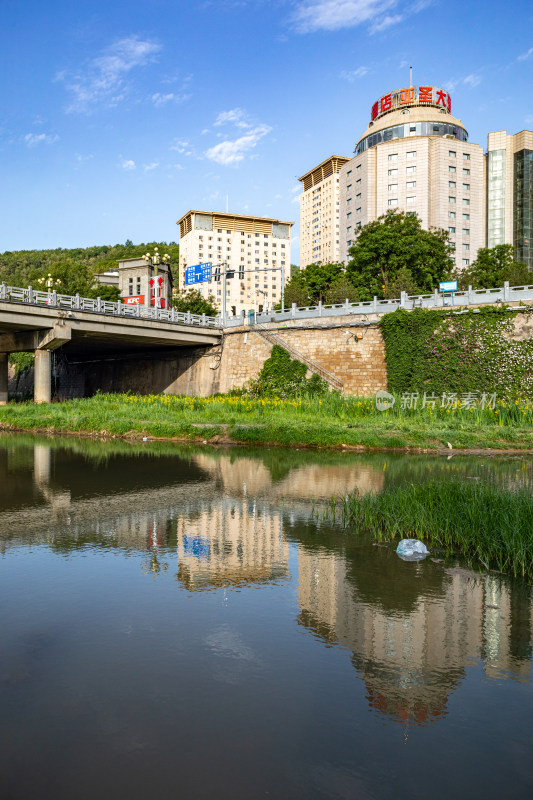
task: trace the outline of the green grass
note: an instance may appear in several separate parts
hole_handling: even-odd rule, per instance
[[[456,449],[488,448],[501,449],[518,449],[533,448],[533,405],[527,401],[499,402],[494,409],[476,410],[458,407],[449,411],[425,409],[401,409],[400,398],[392,410],[378,412],[372,398],[343,397],[333,394],[320,398],[301,398],[293,400],[265,399],[231,396],[200,398],[165,395],[128,395],[99,394],[94,397],[60,403],[36,405],[30,402],[11,404],[0,409],[0,425],[4,430],[17,429],[138,437],[147,436],[188,440],[228,440],[251,444],[279,444],[288,446],[394,448],[446,449],[448,441]]]
[[[474,482],[430,480],[426,483],[409,484],[362,497],[351,496],[341,501],[331,500],[329,512],[333,517],[341,517],[345,525],[373,535],[377,540],[389,540],[405,538],[418,538],[430,548],[443,549],[447,554],[460,553],[472,563],[533,580],[533,531],[530,524],[533,514],[533,498],[528,490],[509,491],[492,485]]]

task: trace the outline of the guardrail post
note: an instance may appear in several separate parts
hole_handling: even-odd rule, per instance
[[[187,324],[191,324],[191,314],[190,309],[187,313]]]
[[[318,306],[318,316],[321,317],[322,315],[322,301],[319,301]]]
[[[400,296],[400,307],[402,308],[406,308],[407,302],[406,304],[407,298],[407,294],[405,291],[401,291]]]
[[[120,298],[117,302],[117,314],[120,316],[122,313],[122,304]]]
[[[206,324],[206,316],[205,312],[203,313],[202,314],[202,325],[205,326]]]
[[[377,296],[374,296],[373,299],[373,310],[376,314],[378,309],[378,307],[377,309],[378,301]]]
[[[510,287],[509,281],[505,281],[504,283],[503,292],[503,298],[504,302],[506,302],[510,300],[510,296],[509,285]]]
[[[32,286],[28,286],[28,291],[27,289],[28,295],[28,302],[31,303],[33,302],[33,291]]]
[[[0,297],[3,301],[7,299],[7,286],[5,282],[2,282],[0,289]]]
[[[53,290],[52,294],[51,295],[51,304],[54,306],[58,305],[57,304],[57,290]]]
[[[102,309],[102,301],[100,296],[98,296],[96,302],[96,311],[101,313]]]
[[[345,306],[346,310],[348,310],[350,305],[349,300],[347,297],[345,300]]]
[[[296,303],[293,302],[291,308],[291,317],[294,318],[296,317],[296,307],[297,309]]]
[[[140,310],[141,308],[140,303],[137,303],[135,309],[136,313],[136,317],[139,318],[140,318]]]
[[[76,293],[75,298],[75,307],[76,309],[80,309],[80,297],[79,293]]]
[[[434,307],[438,307],[439,303],[439,296],[438,291],[436,288],[434,291]]]
[[[472,287],[470,284],[468,287],[468,305],[472,305],[473,303],[473,294]]]

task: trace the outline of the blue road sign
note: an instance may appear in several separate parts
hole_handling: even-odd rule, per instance
[[[185,268],[185,285],[190,285],[211,280],[211,261],[203,263],[192,265]]]

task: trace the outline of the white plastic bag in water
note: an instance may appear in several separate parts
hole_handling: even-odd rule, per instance
[[[423,542],[415,539],[404,539],[399,542],[396,551],[399,557],[407,561],[417,561],[425,559],[429,552]]]

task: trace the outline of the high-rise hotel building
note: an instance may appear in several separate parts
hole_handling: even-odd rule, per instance
[[[507,134],[505,130],[488,134],[487,171],[487,246],[490,248],[500,244],[513,244],[516,259],[527,264],[533,270],[533,131],[523,131],[514,135]]]
[[[197,288],[205,298],[214,297],[219,311],[223,310],[224,270],[228,276],[226,280],[226,314],[239,317],[246,310],[255,309],[259,311],[269,309],[281,299],[282,279],[286,283],[290,278],[291,248],[291,228],[294,223],[270,218],[256,217],[219,212],[190,210],[177,221],[180,228],[179,274],[179,290]],[[185,269],[199,263],[211,263],[211,280],[190,286],[185,285]]]
[[[372,105],[369,126],[356,143],[355,156],[343,165],[340,172],[340,258],[346,262],[349,257],[349,249],[361,227],[392,209],[418,215],[424,228],[443,228],[449,231],[450,240],[455,249],[455,262],[459,268],[467,266],[475,259],[478,249],[485,246],[484,156],[482,146],[468,142],[468,134],[461,120],[452,116],[450,94],[436,86],[407,87],[386,94]]]
[[[343,156],[333,155],[299,178],[303,186],[303,191],[300,197],[300,237],[301,241],[300,258],[301,269],[312,263],[331,263],[340,261],[340,194],[339,190],[340,180],[339,175],[341,167],[350,159]]]

